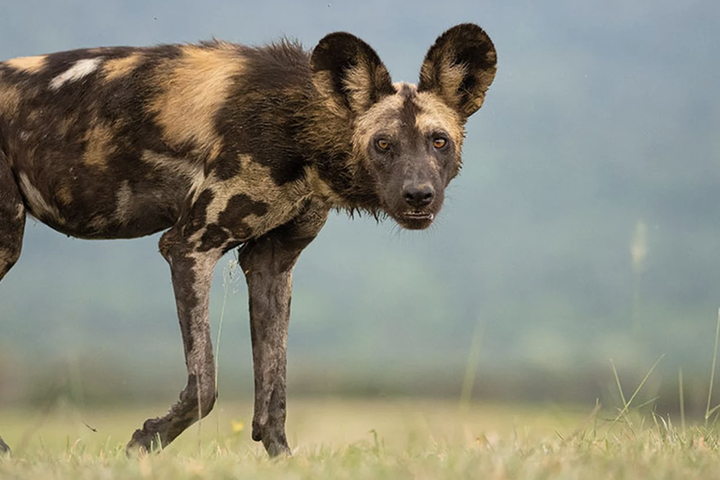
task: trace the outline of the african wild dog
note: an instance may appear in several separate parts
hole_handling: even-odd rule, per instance
[[[496,53],[490,38],[475,24],[461,24],[443,33],[429,50],[421,67],[419,84],[394,83],[372,47],[347,32],[325,36],[310,53],[289,40],[257,48],[215,41],[199,44],[85,49],[0,62],[0,280],[19,258],[26,214],[30,214],[62,233],[86,239],[135,238],[164,230],[159,250],[170,265],[189,378],[176,403],[164,417],[149,419],[133,435],[127,448],[163,447],[212,409],[216,395],[207,301],[213,269],[221,256],[235,247],[248,284],[255,384],[252,438],[263,443],[270,455],[289,453],[284,428],[286,413],[286,342],[290,308],[292,269],[301,251],[316,237],[331,209],[360,210],[391,217],[408,230],[428,228],[443,204],[444,189],[460,169],[465,120],[481,107],[496,70]]]

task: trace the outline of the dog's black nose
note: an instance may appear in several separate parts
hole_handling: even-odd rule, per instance
[[[409,206],[417,208],[425,206],[432,202],[435,194],[434,189],[429,185],[425,184],[423,185],[406,187],[403,192],[403,196],[406,202]]]

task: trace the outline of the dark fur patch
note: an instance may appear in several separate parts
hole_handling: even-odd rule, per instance
[[[215,159],[210,164],[209,172],[215,174],[219,180],[223,181],[228,180],[239,175],[241,170],[240,162],[237,155],[226,149]]]
[[[265,47],[244,49],[245,71],[225,106],[217,115],[217,130],[228,141],[228,149],[238,155],[247,154],[260,164],[269,168],[273,183],[280,185],[299,180],[303,176],[305,167],[310,165],[313,154],[303,149],[297,138],[305,119],[296,115],[307,106],[311,89],[308,55],[296,43],[282,42]]]
[[[214,197],[213,191],[207,189],[202,192],[197,199],[192,207],[191,213],[185,228],[185,235],[188,237],[195,233],[205,226],[207,221],[207,209]]]
[[[201,244],[197,250],[201,252],[205,252],[223,247],[230,237],[230,236],[227,230],[219,225],[215,224],[209,224],[206,228],[201,238]]]
[[[268,211],[268,206],[266,203],[252,200],[250,197],[244,194],[237,194],[230,198],[225,209],[219,214],[219,223],[224,227],[234,232],[241,232],[247,229],[244,219],[249,215],[264,216]]]
[[[401,123],[401,129],[403,136],[403,142],[414,143],[419,141],[421,136],[420,132],[416,126],[416,121],[420,108],[416,102],[415,96],[409,91],[409,87],[404,86],[404,88],[399,94],[405,96],[399,116]]]

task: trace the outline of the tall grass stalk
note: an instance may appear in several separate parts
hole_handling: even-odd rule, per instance
[[[219,364],[219,355],[221,340],[222,328],[224,321],[226,306],[231,284],[235,281],[235,273],[238,263],[237,257],[229,260],[228,264],[223,271],[223,286],[224,294],[221,309],[215,348],[215,380],[216,398],[218,394]],[[219,419],[216,424],[217,432],[219,437],[220,430]]]
[[[716,333],[714,343],[713,359],[712,362],[711,373],[708,391],[708,396],[705,417],[705,426],[707,427],[708,422],[711,415],[718,409],[719,405],[711,409],[711,405],[712,391],[713,390],[715,373],[718,349],[718,340],[720,337],[720,309],[718,309],[718,317],[716,327]]]
[[[618,373],[613,361],[611,359],[611,364],[613,372],[623,405],[623,407],[613,421],[610,426],[611,427],[617,423],[622,417],[626,416],[634,400],[649,378],[652,373],[665,355],[663,353],[655,362],[646,374],[645,376],[633,393],[630,398],[626,402],[622,388]],[[657,399],[652,399],[649,401],[644,403],[637,408],[639,408],[650,403]]]
[[[224,294],[221,309],[218,329],[216,341],[215,362],[215,378],[216,392],[217,394],[217,389],[219,369],[219,358],[220,344],[225,312],[230,286],[234,280],[234,276],[237,265],[237,259],[231,259],[223,271],[223,286]]]
[[[636,351],[640,352],[641,326],[641,314],[640,310],[641,300],[641,292],[642,276],[645,269],[645,262],[648,254],[647,241],[647,228],[644,221],[640,218],[636,223],[630,246],[631,262],[631,266],[633,273],[633,293],[631,317],[632,327],[632,338]],[[639,353],[636,359],[639,367],[640,359]]]
[[[683,380],[682,367],[681,369],[680,367],[678,376],[679,390],[679,400],[681,420],[681,430],[684,431],[686,430],[685,415],[684,391]]]
[[[478,367],[481,344],[483,329],[483,325],[479,314],[476,322],[468,355],[464,377],[461,390],[459,406],[461,411],[467,411],[470,404]]]

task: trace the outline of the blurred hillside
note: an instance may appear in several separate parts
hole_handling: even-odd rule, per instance
[[[255,45],[286,35],[300,39],[308,48],[329,31],[349,30],[365,39],[378,51],[396,80],[415,81],[424,54],[441,31],[459,22],[476,21],[489,32],[499,52],[499,72],[484,107],[468,123],[463,174],[452,184],[446,208],[430,232],[405,232],[390,223],[335,215],[301,258],[296,271],[290,339],[290,377],[297,390],[359,390],[383,393],[409,382],[408,392],[458,394],[473,338],[479,338],[479,395],[525,396],[533,385],[543,398],[560,401],[581,387],[590,398],[603,388],[611,357],[619,368],[638,375],[664,353],[660,378],[672,385],[681,366],[687,378],[708,378],[720,289],[720,101],[720,67],[715,50],[720,41],[720,4],[711,1],[551,2],[429,2],[337,2],[149,1],[107,2],[33,0],[0,6],[0,59],[86,46],[194,41],[214,37]],[[133,241],[90,242],[66,238],[34,221],[28,222],[22,259],[0,286],[0,399],[15,399],[46,390],[58,377],[97,386],[104,377],[139,394],[158,385],[162,373],[173,395],[185,376],[168,268],[157,252],[157,236]],[[250,349],[244,279],[225,280],[233,255],[218,265],[213,296],[213,326],[216,331],[228,290],[220,350],[221,388],[249,393]],[[630,249],[634,239],[637,254],[634,268]],[[495,391],[480,388],[495,378]]]

